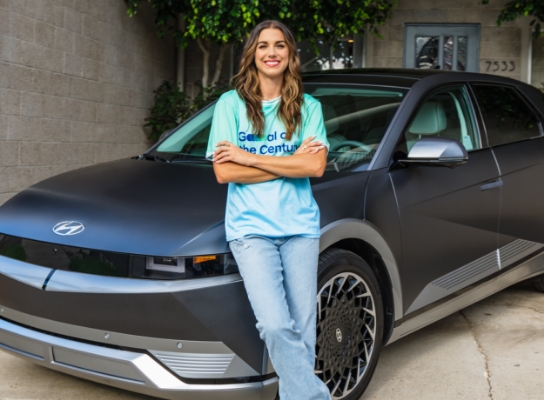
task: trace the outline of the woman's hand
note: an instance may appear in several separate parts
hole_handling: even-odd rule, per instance
[[[233,162],[240,165],[247,166],[251,166],[253,162],[254,155],[250,153],[227,141],[222,141],[217,144],[217,149],[214,154],[212,161],[215,163],[219,164],[227,162]]]
[[[315,139],[315,136],[311,136],[304,140],[294,153],[294,155],[304,154],[306,153],[310,154],[314,154],[318,152],[325,147],[321,142],[313,141],[311,140]]]

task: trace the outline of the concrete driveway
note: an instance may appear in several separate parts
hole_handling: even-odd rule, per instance
[[[411,335],[383,349],[377,369],[370,385],[361,400],[380,399],[431,399],[435,400],[456,399],[492,399],[496,400],[527,399],[544,399],[544,294],[536,292],[529,283],[521,283]],[[0,399],[54,400],[148,399],[152,398],[89,382],[43,368],[0,352]]]

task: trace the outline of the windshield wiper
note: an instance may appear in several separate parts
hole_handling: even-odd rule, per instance
[[[153,161],[169,163],[170,161],[166,159],[159,156],[146,153],[144,153],[134,157],[133,158],[133,159],[142,160],[149,160]]]
[[[169,162],[174,163],[191,163],[208,164],[212,162],[212,161],[205,158],[195,158],[193,159],[174,159]]]
[[[172,158],[170,160],[171,163],[209,163],[212,161],[205,158],[192,156],[187,157],[187,154],[186,154],[181,153],[176,155]]]

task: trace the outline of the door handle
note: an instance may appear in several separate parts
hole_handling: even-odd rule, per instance
[[[503,181],[501,179],[497,179],[492,181],[486,182],[481,185],[481,191],[489,190],[494,188],[499,187],[503,185]]]

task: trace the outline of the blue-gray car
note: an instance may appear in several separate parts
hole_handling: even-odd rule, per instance
[[[310,181],[322,214],[316,326],[315,373],[328,385],[333,399],[356,400],[364,392],[376,367],[382,347],[521,280],[533,279],[537,290],[544,291],[544,160],[544,96],[539,90],[516,80],[483,74],[397,69],[368,69],[305,74],[305,91],[321,102],[330,148],[324,177]],[[165,399],[196,400],[274,400],[277,395],[278,379],[261,338],[235,262],[225,240],[224,217],[227,187],[216,182],[211,163],[205,157],[214,103],[162,137],[145,154],[74,170],[45,180],[17,194],[0,207],[0,350],[49,368],[101,383]]]

